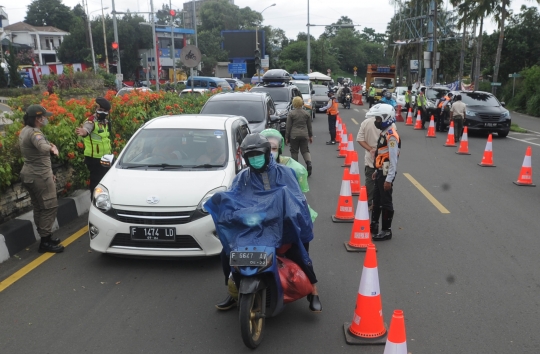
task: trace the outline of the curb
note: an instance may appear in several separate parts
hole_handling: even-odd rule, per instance
[[[4,262],[17,253],[31,245],[40,239],[33,218],[33,210],[18,217],[0,225],[0,263]],[[89,211],[90,205],[90,194],[89,190],[77,190],[69,197],[59,199],[57,215],[53,228],[53,232],[64,226]]]

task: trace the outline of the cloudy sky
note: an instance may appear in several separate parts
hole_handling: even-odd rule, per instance
[[[394,12],[394,8],[390,0],[362,0],[358,1],[346,0],[334,0],[330,1],[318,0],[310,0],[310,23],[316,25],[327,25],[333,23],[342,16],[348,16],[359,26],[360,31],[364,26],[373,28],[378,32],[384,32],[388,23]],[[298,33],[307,31],[307,0],[234,0],[235,4],[242,7],[250,6],[254,11],[261,11],[275,2],[276,6],[266,9],[263,14],[264,18],[264,24],[283,29],[289,38],[295,38]],[[3,1],[10,23],[23,21],[26,14],[27,7],[33,0],[18,0],[9,2]],[[116,0],[117,12],[126,10],[148,12],[150,8],[149,0]],[[88,0],[90,12],[101,9],[102,3],[104,7],[110,7],[105,12],[111,12],[111,0]],[[518,13],[522,4],[529,6],[537,6],[535,1],[513,0],[512,8]],[[311,34],[317,38],[325,29],[321,26],[310,28]],[[485,26],[487,32],[491,33],[497,26],[491,21],[486,21]],[[65,5],[72,7],[81,2],[81,0],[62,0]],[[173,8],[181,9],[184,2],[183,0],[172,0]],[[159,0],[154,0],[154,9],[159,9],[164,2],[168,5],[169,1]],[[98,10],[93,16],[99,15]],[[451,10],[451,5],[447,5]]]

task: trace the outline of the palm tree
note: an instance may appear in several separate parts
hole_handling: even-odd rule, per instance
[[[466,0],[466,2],[471,1],[473,7],[470,13],[471,18],[475,21],[481,20],[480,21],[479,35],[477,41],[477,51],[476,68],[474,76],[474,89],[478,89],[479,85],[479,80],[481,69],[481,57],[482,47],[483,27],[483,23],[484,17],[489,16],[492,12],[494,7],[493,5],[496,0]]]
[[[472,21],[471,15],[474,3],[473,1],[466,1],[462,2],[461,0],[451,0],[451,4],[455,7],[457,7],[457,11],[460,18],[457,24],[458,28],[463,29],[462,37],[460,59],[460,63],[458,77],[458,81],[459,89],[461,89],[461,85],[463,77],[464,65],[465,54],[466,32],[467,27]]]

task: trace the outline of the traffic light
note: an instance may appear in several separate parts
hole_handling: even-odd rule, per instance
[[[119,46],[117,42],[112,42],[112,49],[117,50],[118,50]]]
[[[170,16],[173,17],[176,15],[176,11],[172,9],[169,11]]]
[[[254,52],[254,61],[256,73],[259,73],[261,66],[261,53],[259,49],[257,47]]]

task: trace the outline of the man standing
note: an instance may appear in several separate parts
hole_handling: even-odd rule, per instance
[[[464,124],[466,117],[466,105],[462,101],[462,96],[458,94],[454,99],[450,111],[450,120],[454,122],[454,129],[455,131],[454,136],[455,142],[459,142],[461,138]]]
[[[405,109],[407,113],[410,107],[411,107],[412,97],[412,87],[413,86],[409,85],[406,92],[405,93],[404,97],[405,99]]]
[[[370,108],[373,106],[375,98],[376,92],[376,90],[374,86],[374,83],[371,83],[370,86],[368,94],[369,108]]]
[[[449,93],[438,101],[437,106],[437,113],[438,115],[436,123],[436,131],[443,132],[444,130],[444,122],[445,118],[448,113],[448,108],[451,106],[448,106],[453,96],[453,95],[450,91]]]
[[[321,111],[327,111],[329,128],[330,137],[330,141],[326,142],[326,145],[336,145],[336,122],[338,111],[338,104],[332,91],[329,91],[328,94],[329,100],[326,106],[319,109]]]
[[[427,88],[423,87],[420,89],[420,93],[417,98],[416,105],[417,103],[417,108],[421,113],[422,129],[425,129],[425,125],[427,113],[426,108],[426,100],[425,93],[426,89]]]
[[[84,138],[84,149],[85,163],[90,172],[90,195],[92,201],[93,199],[93,191],[107,172],[109,170],[101,165],[101,157],[107,154],[111,154],[112,149],[110,137],[111,133],[111,122],[107,119],[111,108],[110,102],[101,96],[95,99],[96,105],[96,109],[95,114],[91,116],[84,122],[82,126],[75,129],[76,134]]]
[[[372,177],[375,181],[375,189],[370,228],[372,232],[377,231],[377,233],[371,237],[373,241],[391,240],[392,236],[391,226],[394,213],[392,197],[393,185],[397,170],[397,166],[401,143],[399,136],[396,130],[392,125],[395,121],[395,110],[390,105],[382,104],[377,111],[372,113],[376,116],[374,125],[381,131],[377,144],[377,150],[375,154],[375,166],[376,170]],[[379,220],[382,212],[382,223],[381,232],[378,233]]]

